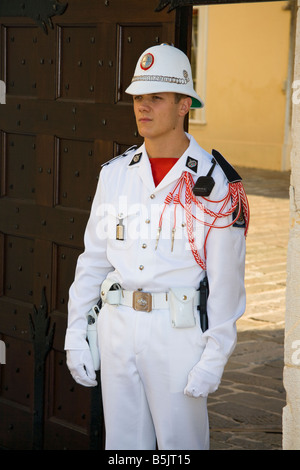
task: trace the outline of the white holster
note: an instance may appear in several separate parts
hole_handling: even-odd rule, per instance
[[[100,310],[98,305],[94,305],[90,310],[87,315],[87,324],[88,322],[87,331],[87,337],[92,357],[95,371],[100,370],[100,357],[98,341],[97,332],[97,325],[98,315]]]

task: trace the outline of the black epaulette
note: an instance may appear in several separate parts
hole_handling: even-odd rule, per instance
[[[223,171],[229,183],[234,183],[242,181],[241,177],[231,165],[217,150],[213,149],[212,154],[215,159]]]
[[[193,188],[193,193],[197,196],[208,197],[213,189],[215,182],[212,176],[216,163],[218,164],[227,178],[229,183],[234,183],[242,181],[242,179],[240,176],[224,157],[217,151],[213,148],[212,153],[213,157],[212,161],[212,165],[207,175],[205,176],[200,176],[197,180]]]
[[[108,161],[102,164],[101,167],[108,165],[112,162],[122,157],[124,157],[128,155],[132,150],[135,150],[139,147],[136,145],[134,145],[129,148],[123,153],[114,157]]]
[[[225,158],[217,151],[213,149],[212,154],[224,173],[229,183],[237,183],[242,181],[242,178]],[[243,205],[240,210],[240,214],[237,220],[235,220],[239,211],[239,205],[238,205],[232,216],[235,221],[233,225],[235,227],[244,228],[246,227],[246,223],[244,215]]]

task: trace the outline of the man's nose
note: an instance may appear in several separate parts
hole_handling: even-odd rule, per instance
[[[143,98],[139,103],[139,109],[142,110],[147,110],[145,111],[149,110],[150,106],[150,100],[147,98]]]

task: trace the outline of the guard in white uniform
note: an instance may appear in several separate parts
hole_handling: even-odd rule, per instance
[[[144,138],[144,144],[139,148],[132,148],[103,166],[85,234],[85,250],[78,260],[74,282],[70,289],[68,325],[66,336],[67,364],[74,379],[84,386],[96,385],[95,369],[100,366],[93,363],[92,337],[87,343],[87,314],[101,297],[102,305],[97,320],[97,343],[99,348],[107,449],[155,449],[156,443],[160,450],[209,449],[209,431],[206,397],[218,388],[225,365],[236,344],[236,322],[245,309],[244,269],[245,259],[245,240],[249,219],[249,208],[240,177],[217,151],[211,155],[202,149],[191,136],[183,131],[183,120],[191,106],[200,107],[203,103],[193,88],[190,64],[186,56],[173,46],[161,45],[150,48],[139,58],[132,82],[126,91],[134,96],[134,108],[139,131]],[[158,185],[154,184],[149,157],[157,157],[157,149],[164,156],[180,157]],[[200,284],[203,279],[208,279],[209,291],[207,306],[208,329],[200,321]]]

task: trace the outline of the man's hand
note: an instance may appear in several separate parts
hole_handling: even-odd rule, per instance
[[[96,375],[91,354],[90,349],[86,349],[82,350],[66,350],[67,361],[67,365],[74,380],[79,384],[88,387],[92,387],[97,385]]]
[[[216,391],[218,387],[220,382],[220,378],[210,373],[205,370],[200,368],[199,364],[196,364],[189,374],[188,377],[188,382],[184,390],[184,394],[188,396],[196,398],[201,397],[207,397],[209,393],[212,393]]]

